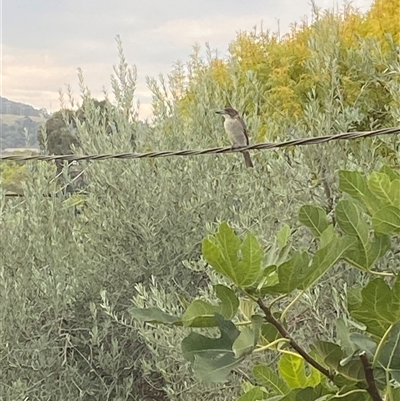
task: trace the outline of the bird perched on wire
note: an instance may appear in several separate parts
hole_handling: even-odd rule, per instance
[[[232,148],[238,147],[245,146],[249,145],[248,131],[245,123],[236,110],[230,107],[228,107],[222,110],[216,111],[216,113],[222,115],[224,118],[224,127],[227,134],[232,144]],[[246,167],[254,168],[250,155],[248,151],[242,151],[245,161]]]

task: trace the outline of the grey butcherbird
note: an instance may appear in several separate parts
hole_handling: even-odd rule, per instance
[[[245,146],[249,145],[248,131],[245,123],[236,110],[230,107],[228,107],[223,110],[216,111],[217,114],[221,114],[224,118],[224,127],[227,134],[232,144],[232,148],[238,147]],[[246,167],[254,167],[250,155],[248,151],[242,151],[245,161]]]

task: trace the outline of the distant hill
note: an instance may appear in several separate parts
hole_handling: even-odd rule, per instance
[[[47,111],[44,109],[39,110],[29,105],[23,103],[12,101],[6,98],[0,96],[0,114],[13,115],[17,115],[25,117],[39,117],[43,115],[47,116]]]
[[[39,110],[29,105],[22,103],[9,100],[0,96],[0,151],[9,148],[39,148],[37,133],[40,126],[49,116],[45,109]]]

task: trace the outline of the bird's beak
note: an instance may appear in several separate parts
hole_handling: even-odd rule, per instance
[[[220,115],[226,114],[224,110],[219,110],[214,113],[218,114],[222,114]]]

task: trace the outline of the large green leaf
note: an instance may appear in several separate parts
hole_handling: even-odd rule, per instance
[[[239,306],[239,301],[233,291],[228,287],[219,284],[214,287],[216,294],[221,301],[219,305],[214,305],[202,300],[195,300],[188,306],[182,317],[182,321],[185,326],[192,327],[212,327],[218,325],[215,318],[215,314],[220,314],[226,319],[232,319],[235,315]]]
[[[223,285],[218,284],[214,286],[215,291],[217,296],[221,301],[220,308],[220,313],[224,318],[228,319],[232,319],[236,315],[239,305],[239,301],[233,290]]]
[[[333,224],[330,224],[322,233],[319,239],[320,241],[320,246],[321,250],[323,248],[330,243],[337,234],[335,232]]]
[[[373,241],[366,244],[362,244],[358,239],[354,244],[348,251],[345,258],[348,263],[358,268],[363,270],[370,271],[376,262],[382,257],[386,254],[390,246],[390,238],[386,235],[376,235]]]
[[[244,288],[254,286],[258,281],[262,273],[261,265],[264,257],[264,253],[256,237],[251,234],[247,234],[246,238],[244,240],[240,249],[241,253],[241,260],[239,261],[238,272],[239,282],[235,283],[240,287]]]
[[[257,289],[255,289],[253,293],[261,294],[265,294],[269,292],[268,291],[264,291],[263,287],[264,288],[272,287],[278,284],[279,282],[278,268],[277,265],[270,265],[266,267],[265,267],[263,271],[262,277],[257,287]]]
[[[400,321],[391,328],[388,340],[383,347],[379,355],[378,362],[385,370],[389,372],[393,379],[397,381],[400,385]]]
[[[191,362],[194,362],[195,357],[202,357],[207,359],[211,359],[215,358],[221,354],[232,354],[233,357],[232,345],[240,333],[236,327],[231,321],[223,319],[221,315],[216,315],[216,320],[218,324],[221,335],[217,338],[210,337],[194,332],[190,333],[187,337],[182,340],[181,346],[184,357]]]
[[[243,358],[236,358],[232,349],[233,344],[241,332],[236,327],[231,321],[223,319],[221,315],[216,315],[216,319],[221,334],[219,338],[209,337],[193,332],[182,341],[181,345],[183,354],[186,359],[192,362],[194,373],[197,379],[207,382],[224,382],[230,371],[240,364]]]
[[[400,208],[395,206],[389,205],[391,206],[386,206],[382,208],[372,215],[372,223],[375,231],[379,233],[385,234],[394,233],[400,235]]]
[[[262,273],[261,265],[263,258],[263,252],[257,240],[252,234],[248,234],[243,242],[236,236],[232,228],[229,227],[227,223],[222,223],[215,235],[210,236],[203,240],[203,255],[209,264],[217,271],[232,280],[238,286],[242,288],[254,287]]]
[[[384,205],[388,205],[392,204],[390,192],[391,183],[390,179],[386,174],[377,172],[373,172],[368,179],[368,184],[367,182],[368,187],[373,194],[382,200]]]
[[[313,367],[309,365],[310,373],[306,375],[306,364],[303,358],[299,356],[292,354],[283,354],[278,362],[278,367],[280,376],[284,378],[287,384],[292,388],[299,388],[314,387],[321,382],[321,373]]]
[[[372,193],[368,187],[366,178],[360,172],[352,171],[345,171],[341,170],[339,173],[339,189],[342,191],[348,193],[352,197],[366,206],[370,214],[380,209],[385,204]]]
[[[290,388],[285,381],[278,375],[269,367],[265,365],[257,365],[253,367],[253,374],[255,378],[260,384],[264,385],[274,394],[280,395],[284,395],[290,392]]]
[[[338,204],[335,210],[338,224],[345,234],[356,239],[352,247],[350,247],[346,253],[346,260],[351,264],[361,269],[369,271],[378,259],[385,255],[390,246],[390,238],[385,235],[376,234],[373,241],[369,241],[369,229],[367,223],[362,217],[359,208],[353,202],[346,200],[342,200]]]
[[[331,267],[345,256],[348,251],[354,244],[356,240],[354,237],[345,236],[347,237],[333,237],[329,243],[325,247],[318,250],[315,254],[311,264],[309,262],[308,255],[304,252],[298,251],[293,254],[291,259],[281,265],[277,268],[279,283],[272,286],[263,286],[261,290],[261,294],[288,294],[297,288],[302,290],[306,289],[316,281]]]
[[[340,170],[339,173],[339,189],[343,192],[345,192],[355,199],[362,201],[369,192],[366,179],[362,173],[355,171],[350,171]]]
[[[341,362],[347,357],[338,344],[336,344],[324,341],[316,341],[310,348],[323,360],[323,364],[337,372],[342,376],[335,378],[335,382],[340,379],[343,383],[343,379],[350,382],[358,382],[364,380],[364,371],[360,359],[357,357],[348,360],[344,366]]]
[[[335,211],[337,222],[344,233],[358,238],[362,245],[366,248],[368,242],[369,230],[366,221],[361,218],[360,212],[357,206],[352,202],[348,200],[342,200],[338,202]]]
[[[384,280],[380,278],[369,281],[367,286],[363,288],[361,292],[362,300],[361,304],[348,305],[351,315],[360,322],[366,325],[368,332],[381,337],[389,327],[392,324],[397,323],[400,319],[400,302],[395,293],[395,289],[391,290]]]
[[[320,237],[323,231],[328,227],[328,223],[325,210],[321,208],[310,205],[305,205],[300,208],[299,215],[299,220],[302,224],[311,229],[313,236]]]
[[[233,344],[232,348],[234,352],[236,358],[249,354],[250,354],[257,344],[259,337],[260,339],[262,325],[264,320],[262,316],[258,315],[253,315],[251,318],[252,323],[251,327],[246,327],[241,330],[240,334]]]
[[[375,342],[368,336],[364,334],[355,332],[351,333],[349,338],[356,350],[360,351],[364,351],[367,353],[368,357],[372,358],[374,356],[377,346],[376,342]]]
[[[264,389],[260,387],[256,386],[253,386],[252,388],[238,398],[237,401],[253,401],[264,400],[269,399],[268,395]]]
[[[222,223],[215,235],[210,236],[203,240],[202,251],[203,249],[203,255],[209,264],[217,271],[227,277],[231,278],[235,283],[238,260],[238,254],[240,247],[240,240],[236,235],[233,230],[229,227],[227,223]]]
[[[279,283],[272,286],[264,285],[261,290],[261,294],[280,294],[278,293],[288,294],[298,287],[307,278],[310,273],[309,266],[309,259],[306,252],[297,251],[292,256],[290,260],[278,266],[277,270]]]
[[[391,168],[389,166],[385,165],[380,169],[380,172],[385,174],[389,177],[390,181],[397,180],[395,179],[400,179],[400,174],[399,174]]]
[[[390,185],[389,196],[390,196],[392,205],[400,209],[400,179],[395,179],[397,180],[392,181]]]
[[[329,391],[321,385],[315,388],[310,387],[304,388],[294,389],[288,394],[280,399],[279,401],[327,401],[333,399],[334,394],[328,394]],[[354,400],[356,399],[351,401],[364,401],[364,399]],[[345,399],[346,401],[350,401],[350,400]]]
[[[232,319],[236,313],[239,305],[239,301],[234,292],[226,286],[220,285],[216,285],[214,288],[217,296],[221,301],[219,305],[214,305],[202,300],[195,300],[189,305],[182,317],[183,324],[188,327],[208,327],[217,326],[218,324],[215,318],[215,314],[219,314],[228,319]]]
[[[243,361],[243,358],[236,359],[233,354],[222,354],[224,355],[211,359],[200,357],[196,357],[193,365],[194,375],[198,380],[210,383],[221,383],[226,381],[229,373]]]
[[[236,358],[246,355],[250,354],[254,348],[254,334],[253,330],[249,327],[244,327],[240,332],[240,334],[233,344],[232,349]]]
[[[263,323],[261,331],[262,338],[261,339],[263,344],[266,343],[270,343],[278,339],[278,338],[283,338],[275,326],[270,323]]]
[[[340,238],[334,237],[331,242],[324,247],[316,252],[314,256],[311,264],[308,269],[310,271],[304,273],[304,279],[297,288],[303,290],[307,289],[309,287],[316,281],[330,268],[343,258],[348,250],[353,246],[355,240],[351,237],[346,236]]]
[[[182,317],[182,321],[185,326],[190,327],[208,327],[217,326],[217,323],[215,319],[215,313],[218,313],[220,311],[220,307],[211,304],[205,301],[201,300],[194,300],[188,307],[184,313]]]
[[[392,205],[400,209],[400,178],[392,179],[386,174],[382,173],[375,172],[371,174],[368,180],[368,186],[372,193],[381,199],[383,205]]]

